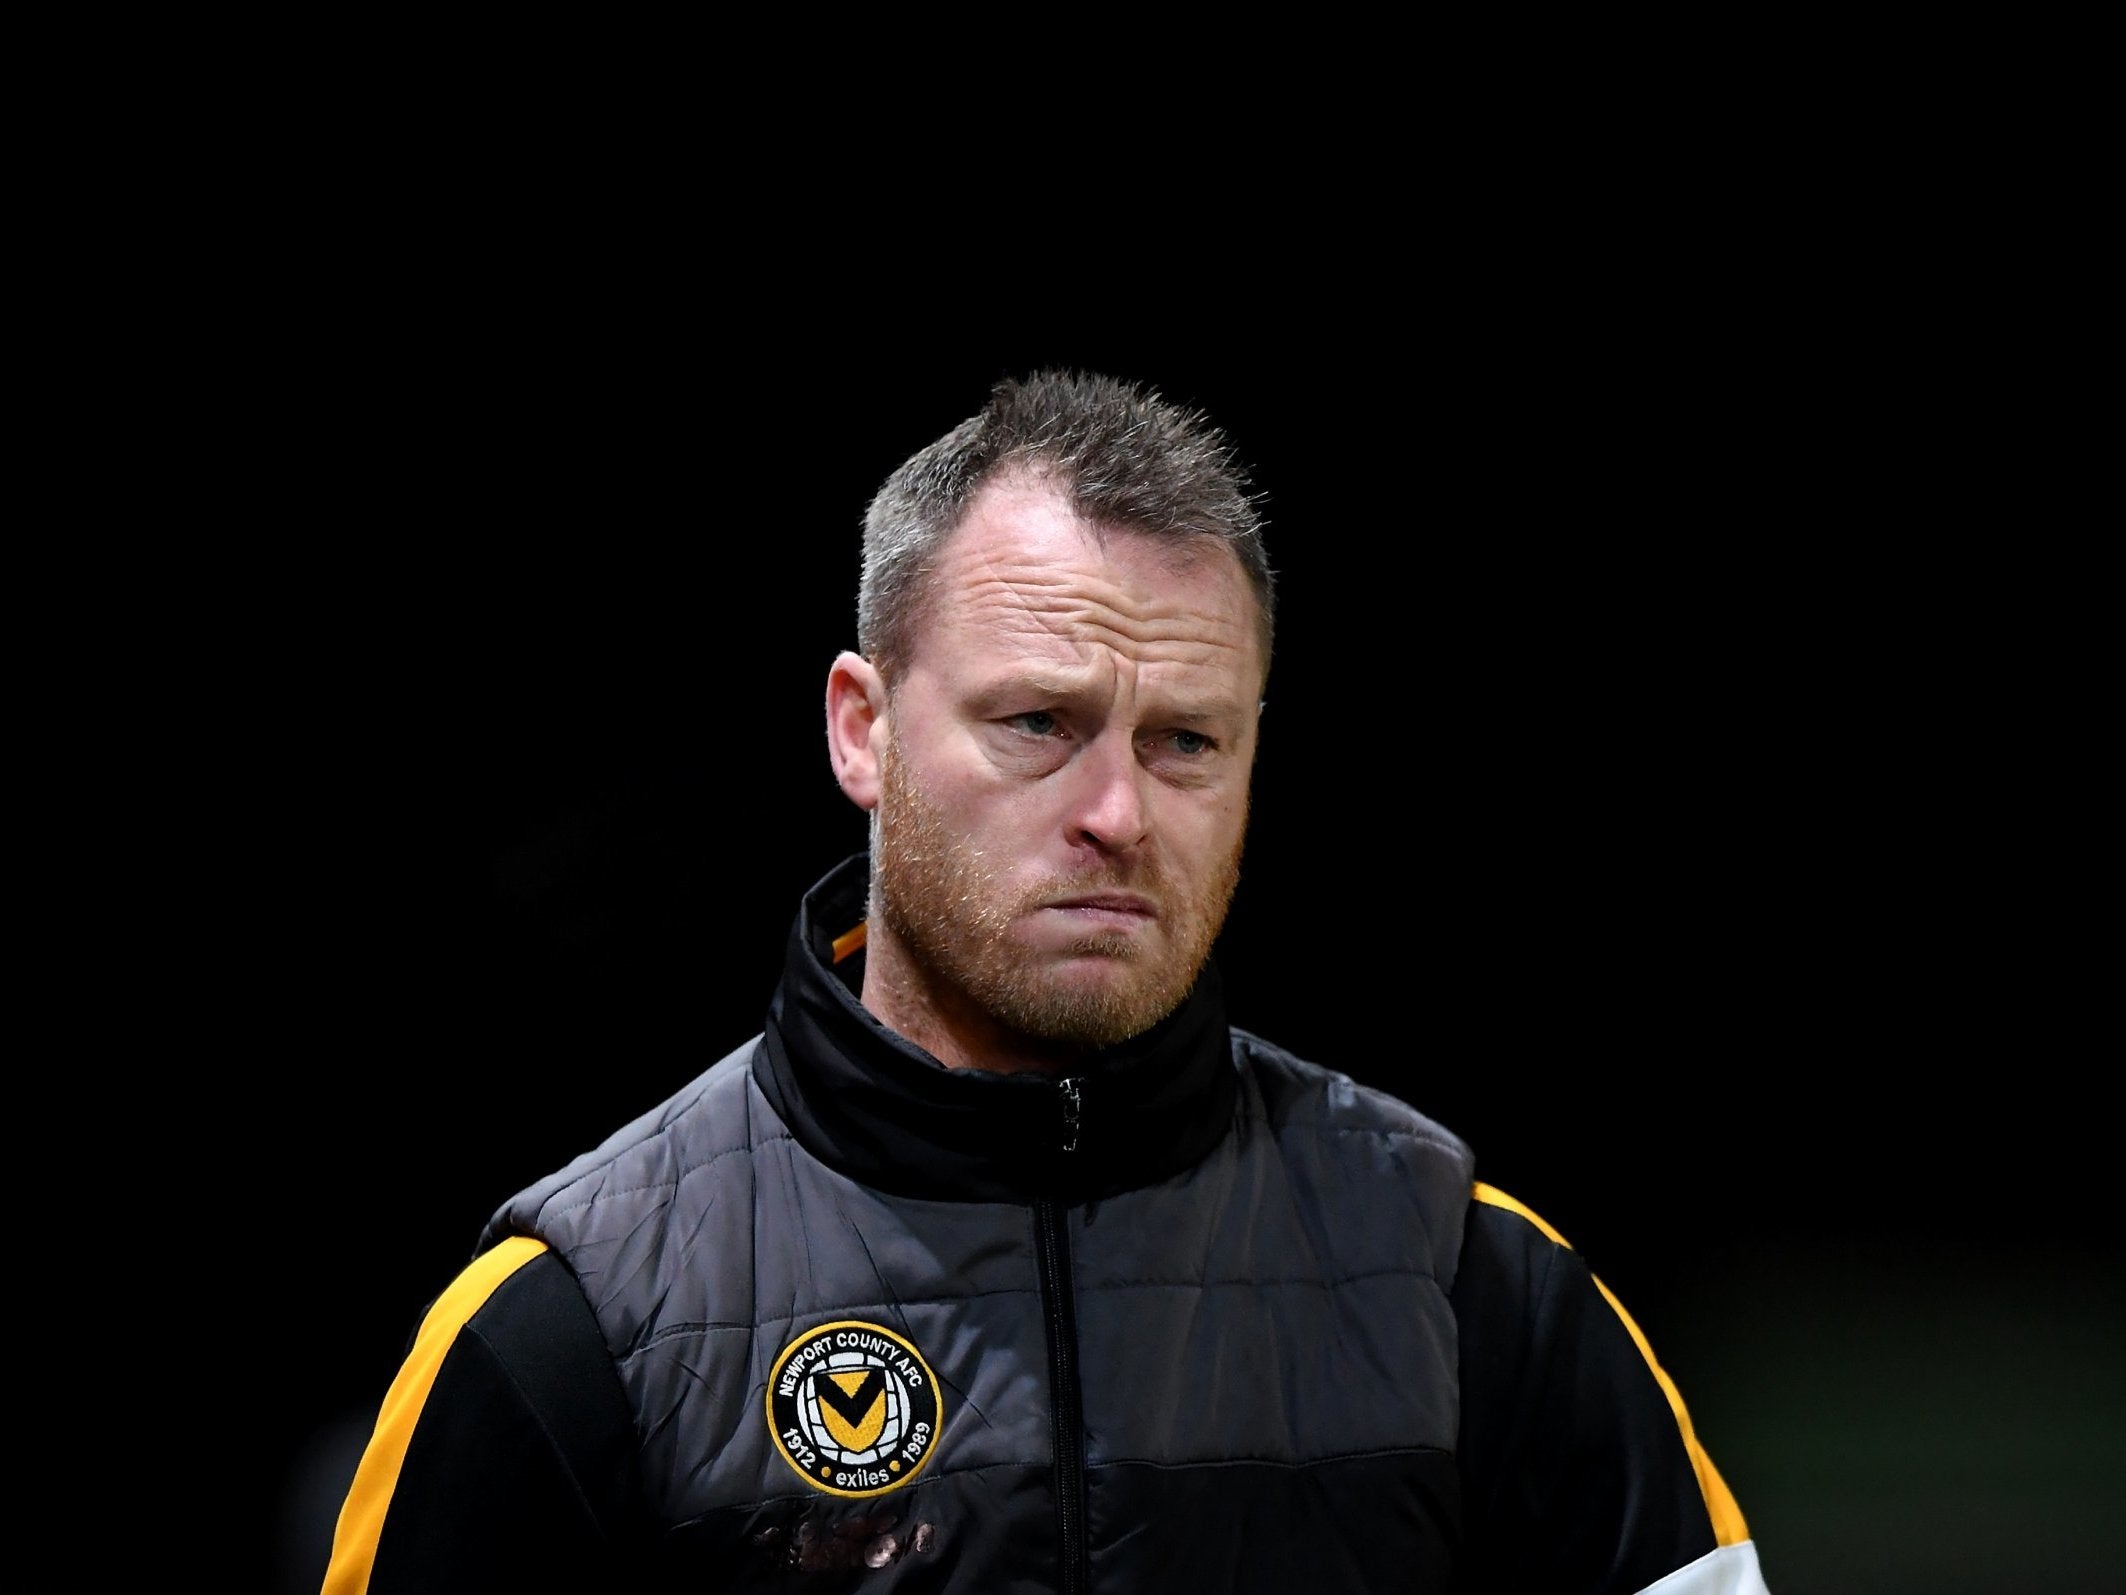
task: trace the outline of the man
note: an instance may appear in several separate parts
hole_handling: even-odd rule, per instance
[[[1743,1518],[1636,1326],[1545,1221],[1476,1179],[1469,1148],[1409,1106],[1227,1024],[1212,950],[1238,882],[1277,595],[1252,488],[1220,431],[1150,391],[1098,376],[1051,372],[998,384],[984,410],[902,465],[868,508],[856,651],[835,659],[825,687],[828,753],[843,792],[869,815],[869,845],[805,896],[762,1032],[598,1147],[502,1205],[468,1268],[433,1302],[384,1404],[338,1524],[327,1594],[551,1589],[1049,1591],[1618,1591],[1742,1595],[1765,1588]]]

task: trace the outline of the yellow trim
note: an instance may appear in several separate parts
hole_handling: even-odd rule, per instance
[[[1608,1286],[1597,1276],[1591,1275],[1599,1291],[1621,1321],[1665,1395],[1680,1430],[1710,1516],[1717,1543],[1724,1547],[1750,1539],[1747,1523],[1731,1491],[1695,1434],[1694,1426],[1677,1386],[1658,1362],[1645,1335]],[[1482,1182],[1474,1182],[1473,1193],[1476,1200],[1514,1212],[1527,1220],[1557,1244],[1572,1249],[1563,1236],[1532,1210],[1505,1193]]]
[[[509,1275],[547,1249],[545,1243],[525,1235],[502,1241],[468,1265],[424,1314],[415,1342],[391,1383],[337,1521],[332,1555],[320,1595],[365,1595],[386,1512],[419,1415],[439,1370],[460,1329]]]
[[[1514,1212],[1532,1224],[1556,1244],[1572,1250],[1571,1243],[1558,1231],[1539,1215],[1518,1200],[1497,1188],[1480,1181],[1474,1183],[1473,1192],[1476,1200]]]
[[[837,964],[865,945],[867,934],[867,922],[859,922],[856,927],[837,938],[832,944],[832,961]]]
[[[1666,1396],[1678,1424],[1711,1518],[1717,1543],[1722,1546],[1738,1544],[1751,1538],[1744,1518],[1727,1485],[1696,1436],[1693,1424],[1678,1388],[1657,1361],[1644,1334],[1610,1289],[1596,1276],[1595,1284],[1623,1323]]]

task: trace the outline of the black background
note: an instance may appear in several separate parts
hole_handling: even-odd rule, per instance
[[[2076,645],[2035,620],[1988,513],[2013,487],[1941,422],[1972,392],[1967,371],[1867,274],[1787,279],[1764,261],[1469,256],[1442,282],[1389,263],[1241,285],[1158,274],[1113,305],[1061,286],[981,304],[854,290],[830,262],[723,277],[719,245],[671,254],[640,230],[602,256],[517,221],[502,248],[443,218],[346,244],[336,295],[257,361],[269,478],[286,530],[242,570],[245,599],[195,640],[222,744],[192,767],[204,816],[171,924],[219,1055],[257,1070],[264,1111],[241,1133],[264,1319],[236,1419],[270,1527],[231,1552],[283,1589],[313,1589],[339,1484],[411,1331],[498,1202],[673,1090],[758,1027],[797,895],[864,838],[823,750],[823,680],[852,631],[861,510],[892,465],[976,408],[993,379],[1053,362],[1144,380],[1221,421],[1265,490],[1283,605],[1244,881],[1220,953],[1236,1022],[1410,1100],[1474,1142],[1485,1174],[1558,1225],[1639,1318],[1741,1499],[1775,1590],[2071,1588],[2122,1550],[2103,1476],[2122,1460],[2120,1250],[2094,1191],[2111,1142],[2107,1099],[2085,1097],[2098,950],[2062,919],[2095,837],[2077,743],[2033,684]]]

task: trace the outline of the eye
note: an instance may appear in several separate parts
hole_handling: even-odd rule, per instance
[[[1216,741],[1203,733],[1191,730],[1180,730],[1171,734],[1169,739],[1176,752],[1189,757],[1197,757],[1215,751],[1217,747]]]
[[[1061,734],[1061,725],[1054,713],[1044,710],[1035,710],[1006,717],[1005,723],[1031,736],[1045,738]]]

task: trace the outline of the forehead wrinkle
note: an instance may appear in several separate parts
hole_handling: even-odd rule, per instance
[[[941,638],[954,635],[987,664],[964,658],[960,666],[984,670],[1036,660],[1088,680],[1117,671],[1247,673],[1259,646],[1253,601],[1237,561],[1226,551],[1188,543],[1168,545],[1084,521],[1057,495],[1030,484],[1010,483],[985,487],[966,521],[940,549],[931,571],[934,593],[955,595],[931,612]],[[1200,697],[1211,684],[1197,680],[1187,695]],[[1252,701],[1254,682],[1242,693]]]
[[[1022,571],[1008,574],[992,567],[991,573],[971,585],[964,614],[974,627],[1001,636],[1025,632],[1061,644],[1065,652],[1076,653],[1095,645],[1142,665],[1212,666],[1225,657],[1241,654],[1250,640],[1244,632],[1228,637],[1232,627],[1206,617],[1200,609],[1161,597],[1138,599],[1118,588],[1087,594],[1082,577]]]

